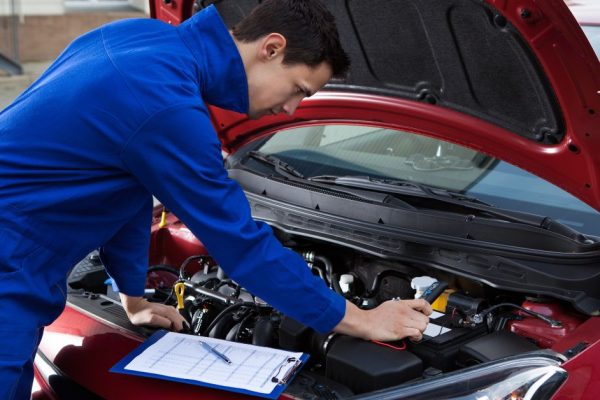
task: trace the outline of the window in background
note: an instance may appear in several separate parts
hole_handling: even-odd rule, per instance
[[[126,9],[131,8],[133,1],[131,0],[65,0],[64,2],[66,9],[87,9],[91,10],[104,9],[108,8],[111,9],[120,9],[124,8]]]
[[[583,25],[582,28],[598,57],[600,58],[600,26],[596,25]]]

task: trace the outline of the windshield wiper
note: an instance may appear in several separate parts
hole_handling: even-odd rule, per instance
[[[290,175],[297,178],[304,178],[304,175],[301,173],[291,165],[272,155],[267,154],[259,151],[251,151],[245,156],[248,158],[252,158],[256,160],[269,165],[273,167],[275,171],[284,176],[290,177]]]
[[[375,190],[384,190],[389,193],[425,195],[431,198],[449,198],[457,200],[489,206],[491,205],[471,196],[456,192],[407,180],[380,178],[376,178],[368,176],[345,176],[321,175],[307,178],[307,180],[324,183]]]
[[[336,185],[382,191],[389,193],[414,196],[437,200],[444,203],[461,206],[469,210],[475,210],[491,217],[498,218],[508,222],[513,222],[536,227],[556,233],[582,243],[594,243],[579,232],[572,228],[548,217],[534,214],[497,208],[476,198],[459,193],[444,189],[404,180],[375,178],[367,176],[342,176],[323,175],[306,178],[311,181]]]

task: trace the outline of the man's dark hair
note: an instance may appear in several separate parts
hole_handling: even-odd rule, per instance
[[[346,74],[350,64],[350,60],[341,45],[334,17],[320,0],[265,0],[255,7],[249,15],[233,28],[233,34],[237,40],[244,42],[251,42],[271,33],[278,33],[284,36],[287,42],[283,62],[288,65],[302,63],[314,68],[324,61],[330,64],[334,77],[342,77]]]

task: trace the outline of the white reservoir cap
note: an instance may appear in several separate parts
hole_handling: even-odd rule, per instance
[[[416,290],[415,298],[420,298],[422,294],[422,292],[430,286],[435,282],[437,282],[437,279],[427,276],[419,276],[421,277],[416,277],[411,280],[411,289],[412,287],[415,291]]]
[[[344,293],[348,293],[350,285],[354,282],[354,276],[349,274],[342,274],[340,277],[339,281],[340,287]]]

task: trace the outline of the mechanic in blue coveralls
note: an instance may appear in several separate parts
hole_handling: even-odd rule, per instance
[[[282,312],[322,332],[333,330],[367,339],[391,340],[406,337],[420,339],[432,308],[423,300],[391,301],[369,311],[360,310],[326,287],[294,252],[283,248],[267,225],[253,220],[244,193],[224,170],[220,144],[212,125],[204,102],[255,117],[280,113],[293,114],[300,101],[318,91],[332,76],[344,75],[350,63],[341,46],[333,17],[318,0],[266,0],[230,32],[212,6],[177,27],[152,19],[119,21],[94,30],[75,40],[39,79],[0,114],[0,399],[29,398],[32,380],[32,361],[44,328],[64,310],[67,271],[91,251],[100,247],[102,260],[120,290],[121,301],[132,323],[182,330],[183,319],[173,307],[149,302],[142,297],[145,285],[153,194],[189,227],[232,279]]]

